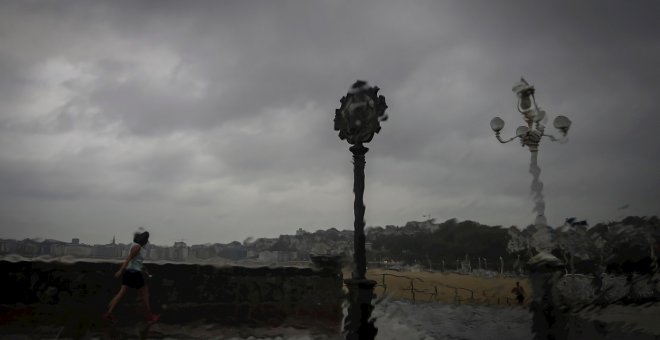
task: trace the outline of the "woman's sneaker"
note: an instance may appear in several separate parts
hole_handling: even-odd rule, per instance
[[[102,318],[107,321],[108,321],[113,324],[113,325],[117,323],[117,320],[115,316],[109,313],[105,313]]]
[[[147,318],[147,321],[151,323],[154,323],[158,321],[160,317],[160,315],[151,313]]]

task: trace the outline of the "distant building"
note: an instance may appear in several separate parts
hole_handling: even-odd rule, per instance
[[[18,245],[18,241],[9,239],[6,240],[2,239],[4,240],[0,240],[0,253],[5,254],[17,254]]]
[[[187,259],[188,257],[188,248],[185,242],[175,242],[173,246],[174,247],[169,248],[169,255],[168,259],[182,261]]]
[[[165,260],[169,258],[169,247],[166,247],[150,244],[146,246],[146,251],[147,253],[146,258],[152,260]]]
[[[66,245],[67,243],[62,241],[50,239],[46,239],[40,243],[40,251],[39,251],[41,255],[54,255],[55,252],[58,245]]]
[[[206,244],[208,245],[192,245],[189,249],[189,255],[188,253],[189,258],[200,259],[208,259],[215,256],[215,252],[213,246]]]
[[[105,258],[120,258],[122,255],[122,245],[116,244],[116,240],[113,236],[113,239],[111,243],[104,245],[94,245],[92,248],[92,256],[96,257]]]
[[[276,251],[263,251],[259,253],[258,257],[258,261],[263,262],[277,262],[278,260],[278,252]]]
[[[70,244],[66,244],[62,245],[63,249],[63,255],[66,255],[78,257],[92,257],[92,247],[85,244],[73,243]]]
[[[230,243],[223,247],[217,250],[217,255],[224,258],[232,260],[240,260],[246,258],[248,253],[247,248],[238,242],[234,241],[235,242]]]
[[[269,247],[268,251],[270,251],[277,260],[279,262],[292,261],[297,260],[298,256],[296,249],[292,247],[289,239],[285,237],[280,237],[276,243]],[[260,252],[260,258],[262,256]]]
[[[29,257],[41,255],[40,252],[41,247],[39,242],[37,242],[31,239],[25,239],[18,243],[17,246],[16,253],[25,256]]]

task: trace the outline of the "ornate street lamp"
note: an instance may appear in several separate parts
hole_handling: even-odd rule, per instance
[[[369,150],[362,144],[370,142],[374,135],[380,131],[380,122],[387,120],[385,97],[378,94],[379,88],[370,86],[364,81],[358,80],[351,87],[346,96],[341,98],[341,107],[335,111],[334,130],[339,132],[340,139],[345,140],[352,145],[349,149],[353,154],[354,170],[354,256],[355,268],[352,274],[352,278],[344,280],[349,290],[349,301],[348,314],[344,321],[344,332],[347,339],[374,339],[377,332],[374,322],[370,317],[373,306],[371,302],[376,281],[366,279],[366,260],[364,227],[365,223],[364,219],[365,207],[363,202],[365,154]]]
[[[540,171],[537,160],[538,156],[538,150],[542,137],[546,137],[554,142],[558,141],[563,144],[567,139],[567,134],[572,122],[565,116],[560,115],[554,119],[553,124],[561,135],[559,138],[545,133],[545,124],[547,120],[546,112],[538,107],[535,98],[535,89],[522,78],[520,82],[515,85],[512,90],[516,93],[518,100],[517,110],[522,114],[527,126],[519,126],[516,130],[515,136],[505,140],[500,137],[500,132],[506,123],[499,117],[493,118],[490,123],[490,127],[495,133],[496,139],[502,143],[507,143],[517,138],[520,138],[521,146],[528,147],[531,153],[530,172],[533,176],[532,189],[534,196],[535,206],[533,211],[538,213],[534,224],[547,225],[547,221],[545,217],[545,204],[542,192],[543,185],[539,179]]]

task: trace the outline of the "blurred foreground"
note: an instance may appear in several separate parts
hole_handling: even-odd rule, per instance
[[[506,339],[511,340],[532,338],[531,328],[532,316],[526,309],[518,307],[474,306],[458,306],[441,303],[413,303],[404,301],[384,300],[377,303],[373,315],[379,330],[377,339]],[[140,321],[120,321],[116,327],[106,323],[99,323],[86,329],[75,329],[75,325],[9,325],[0,331],[0,336],[4,339],[70,339],[131,339],[135,338],[152,339],[335,339],[341,339],[339,324],[335,329],[291,324],[289,327],[234,327],[203,321],[191,322],[182,324],[166,322],[160,322],[150,326]]]

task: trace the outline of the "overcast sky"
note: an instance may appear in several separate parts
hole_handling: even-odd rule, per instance
[[[152,244],[170,244],[181,239],[190,244],[241,241],[249,236],[266,237],[295,233],[295,229],[353,229],[352,159],[348,144],[333,131],[334,111],[354,80],[362,79],[380,87],[389,107],[380,133],[368,144],[365,199],[367,225],[401,225],[428,215],[441,221],[454,217],[494,225],[526,225],[534,221],[528,151],[515,142],[500,145],[489,128],[490,118],[500,115],[506,122],[502,137],[510,137],[522,122],[511,87],[523,76],[537,89],[537,102],[552,118],[566,114],[573,122],[567,144],[542,142],[539,158],[549,223],[557,226],[567,217],[587,218],[592,224],[629,215],[660,215],[660,120],[657,103],[660,86],[660,3],[653,1],[397,1],[80,1],[0,1],[0,238],[40,237],[67,240],[77,236],[84,243],[107,243],[116,235],[119,241],[129,242],[135,229],[144,225],[152,234]]]

